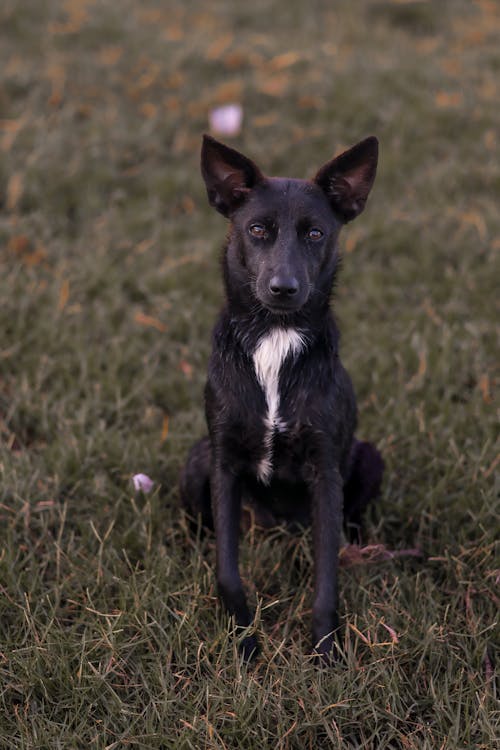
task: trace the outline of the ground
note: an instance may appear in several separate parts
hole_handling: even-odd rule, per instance
[[[0,748],[108,748],[387,748],[391,750],[491,750],[500,731],[494,657],[499,644],[498,469],[494,383],[499,241],[498,87],[500,59],[498,4],[491,0],[357,0],[341,3],[258,0],[249,3],[134,0],[4,0],[0,9],[0,652]],[[253,668],[241,666],[229,622],[215,599],[213,538],[193,539],[178,504],[177,477],[188,448],[204,431],[202,392],[212,324],[221,300],[219,260],[225,221],[208,207],[199,171],[199,147],[211,108],[230,101],[244,106],[243,130],[227,142],[248,154],[269,174],[305,177],[345,147],[372,133],[380,139],[380,170],[366,212],[342,234],[343,265],[334,303],[342,330],[342,357],[355,382],[360,408],[360,435],[375,441],[385,458],[386,476],[378,508],[368,524],[366,543],[394,550],[420,549],[422,557],[375,558],[341,569],[341,599],[345,660],[331,669],[317,669],[308,655],[311,599],[311,536],[249,529],[242,542],[242,569],[264,652]],[[130,477],[142,471],[156,482],[150,495],[135,495]]]

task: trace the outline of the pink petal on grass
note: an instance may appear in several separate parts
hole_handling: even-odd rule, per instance
[[[150,492],[154,484],[153,480],[151,480],[146,474],[139,473],[132,477],[134,488],[137,492],[141,491],[146,494]]]
[[[212,109],[209,114],[209,120],[210,128],[212,132],[219,135],[230,136],[238,135],[241,129],[243,114],[242,107],[238,104],[229,104]]]

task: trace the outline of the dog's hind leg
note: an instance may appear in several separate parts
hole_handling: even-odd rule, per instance
[[[362,442],[355,439],[352,444],[351,451],[349,472],[344,487],[344,524],[348,538],[351,543],[359,543],[363,524],[363,514],[370,502],[379,496],[384,467],[383,459],[377,449],[370,442]]]
[[[190,451],[187,460],[180,477],[180,491],[181,501],[185,509],[196,519],[195,526],[200,522],[203,526],[213,530],[214,526],[211,506],[210,477],[211,452],[209,438],[205,437],[196,443]]]

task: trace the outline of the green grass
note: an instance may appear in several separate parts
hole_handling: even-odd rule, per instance
[[[4,0],[0,12],[0,601],[0,749],[108,748],[365,748],[397,750],[493,749],[500,732],[494,660],[499,647],[498,448],[494,398],[499,239],[498,84],[500,70],[499,17],[495,2],[354,0],[350,3],[214,2]],[[343,333],[342,356],[355,381],[360,408],[360,433],[378,443],[387,465],[380,505],[368,528],[368,542],[396,549],[420,547],[423,557],[341,569],[341,610],[345,628],[345,662],[319,671],[308,656],[311,595],[311,537],[249,530],[241,544],[241,565],[264,652],[254,668],[241,666],[229,623],[215,599],[213,539],[193,540],[178,504],[177,477],[188,448],[204,431],[202,396],[210,333],[222,297],[218,260],[225,230],[223,220],[208,208],[198,166],[200,140],[211,106],[240,100],[246,112],[242,134],[232,142],[272,174],[309,176],[335,152],[374,132],[382,143],[379,175],[366,213],[343,234],[345,255],[335,303]],[[147,472],[156,482],[152,495],[134,497],[130,476]]]

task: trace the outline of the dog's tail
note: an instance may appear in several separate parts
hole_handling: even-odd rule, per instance
[[[209,437],[205,437],[197,442],[191,449],[181,475],[179,483],[181,500],[183,506],[193,518],[193,528],[197,528],[199,521],[203,527],[213,530],[214,526],[211,507],[210,486],[210,462],[211,458]]]
[[[344,522],[350,543],[359,543],[363,525],[363,515],[369,504],[379,496],[384,468],[384,462],[379,452],[371,443],[359,441],[355,439],[352,444],[350,462],[350,470],[344,486]]]

